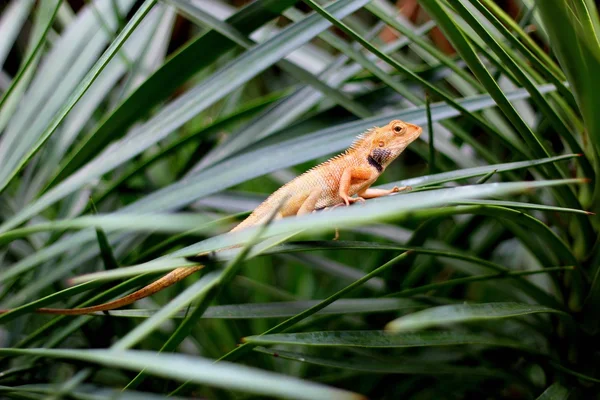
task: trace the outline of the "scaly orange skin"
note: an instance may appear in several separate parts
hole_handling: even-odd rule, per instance
[[[395,119],[382,128],[376,127],[359,136],[350,148],[343,153],[305,172],[277,190],[255,209],[247,218],[234,228],[232,232],[263,223],[267,220],[274,208],[287,198],[275,219],[309,213],[328,207],[335,207],[382,196],[408,189],[408,187],[397,187],[387,190],[369,188],[389,164],[401,154],[407,146],[419,137],[422,131],[421,127]],[[79,315],[111,310],[122,307],[149,296],[183,279],[189,275],[202,269],[202,265],[177,268],[161,278],[131,294],[113,301],[94,306],[75,309],[41,308],[34,311],[37,313],[68,315]],[[12,310],[0,310],[1,314]]]

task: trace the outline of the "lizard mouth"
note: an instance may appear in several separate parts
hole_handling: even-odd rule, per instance
[[[422,133],[422,127],[412,124],[408,123],[405,125],[409,128],[409,132],[407,136],[408,136],[411,142],[418,138]]]

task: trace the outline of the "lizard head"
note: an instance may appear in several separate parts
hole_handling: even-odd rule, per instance
[[[372,160],[384,168],[388,165],[403,152],[406,147],[420,136],[422,132],[422,128],[416,125],[398,120],[393,120],[383,127],[379,128],[375,128],[371,135],[369,135],[370,140],[369,160]]]

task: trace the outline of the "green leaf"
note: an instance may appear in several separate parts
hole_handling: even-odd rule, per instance
[[[115,350],[126,350],[138,343],[164,322],[171,318],[184,308],[195,300],[206,296],[219,282],[222,277],[222,273],[213,272],[206,275],[184,290],[152,316],[139,325],[134,329],[130,331],[111,347]]]
[[[0,20],[0,36],[3,40],[0,43],[0,67],[2,67],[14,42],[26,19],[30,10],[34,4],[34,0],[13,0],[3,10]]]
[[[291,317],[300,312],[319,304],[322,300],[312,300],[308,301],[283,302],[275,303],[261,303],[230,305],[212,306],[207,309],[201,318],[212,319],[254,319]],[[409,299],[393,299],[344,299],[338,300],[315,314],[320,315],[364,314],[385,312],[424,307],[423,303]],[[155,314],[157,310],[134,309],[136,310],[114,310],[109,312],[110,316],[137,318],[147,318]],[[177,318],[183,318],[189,311],[183,311],[173,316]],[[96,315],[104,315],[102,312]]]
[[[559,180],[557,181],[542,181],[486,184],[443,189],[403,194],[399,196],[388,196],[371,200],[356,207],[337,208],[326,212],[312,214],[299,217],[279,220],[266,229],[264,238],[293,233],[300,231],[305,233],[330,232],[333,226],[340,228],[357,226],[377,221],[392,220],[406,216],[415,211],[448,204],[462,199],[506,195],[536,188],[579,182],[578,180]],[[248,240],[260,227],[249,227],[243,230],[214,237],[172,253],[169,257],[186,257],[210,251],[241,244]],[[163,271],[165,267],[159,259],[160,265],[156,265],[152,262],[131,267],[121,268],[115,271],[108,271],[90,274],[76,278],[72,281],[78,283],[94,279],[114,279],[118,277],[130,276],[139,273]]]
[[[190,90],[167,105],[153,117],[130,132],[130,136],[114,144],[112,148],[88,162],[85,169],[80,169],[59,185],[46,193],[45,197],[57,192],[64,192],[64,186],[71,186],[73,189],[84,181],[88,181],[94,176],[100,176],[139,154],[161,140],[195,116],[289,54],[293,50],[309,41],[331,25],[326,21],[320,19],[318,15],[309,15],[303,20],[286,28],[278,35],[252,48],[233,60]],[[338,0],[328,8],[341,18],[361,8],[368,0]],[[94,155],[99,151],[94,147]],[[135,137],[135,141],[128,138]],[[87,154],[86,159],[91,158]]]
[[[567,400],[570,395],[569,391],[559,383],[555,382],[549,387],[539,396],[538,395],[537,400]]]
[[[204,216],[183,213],[179,214],[165,214],[159,215],[155,214],[151,217],[138,215],[116,215],[113,213],[104,215],[95,215],[85,216],[69,220],[58,220],[50,222],[38,224],[24,228],[16,229],[0,235],[0,244],[4,244],[16,239],[22,237],[38,232],[42,232],[48,230],[83,229],[89,227],[93,227],[111,232],[122,230],[145,231],[152,231],[168,233],[175,233],[185,231],[194,230],[196,234],[201,235],[208,232],[214,231],[219,225],[219,221],[214,221]]]
[[[0,355],[24,355],[75,360],[134,371],[144,370],[148,373],[159,377],[173,379],[179,381],[189,381],[199,384],[262,395],[307,400],[328,399],[348,399],[355,400],[365,398],[354,393],[278,374],[244,366],[227,363],[214,364],[211,360],[186,355],[164,354],[158,354],[148,351],[87,350],[11,349],[0,349]]]
[[[365,118],[372,115],[370,111],[362,105],[354,101],[343,92],[332,87],[299,65],[284,59],[275,64],[300,81],[307,83],[358,117]],[[232,26],[218,20],[192,4],[181,0],[168,0],[187,15],[191,16],[193,20],[203,23],[227,37],[243,48],[248,49],[256,44],[254,41],[248,38]]]
[[[426,111],[424,106],[416,109],[403,111],[340,125],[318,131],[312,134],[259,148],[229,159],[203,171],[183,181],[172,184],[122,209],[121,212],[143,212],[172,210],[187,204],[196,199],[219,191],[236,184],[270,172],[342,150],[349,147],[355,137],[369,128],[387,123],[392,119],[396,118],[419,125],[426,121]],[[0,226],[1,233],[23,222],[69,194],[79,189],[91,179],[99,176],[105,172],[122,163],[124,155],[116,150],[98,158],[82,170],[43,195]],[[494,102],[486,94],[461,100],[462,105],[472,111],[494,106]],[[459,112],[442,103],[431,104],[432,120],[437,121],[457,116]],[[518,90],[506,95],[512,99],[527,97],[526,91]],[[135,143],[141,148],[149,147],[149,143]],[[551,85],[539,90],[555,90]],[[265,166],[263,160],[268,158],[271,162]],[[130,147],[124,149],[129,152]]]
[[[53,186],[75,172],[110,142],[123,136],[129,127],[136,121],[149,113],[152,108],[169,97],[179,87],[194,75],[211,64],[220,56],[229,50],[235,48],[235,43],[217,31],[209,31],[190,42],[183,48],[170,57],[167,61],[120,104],[118,108],[97,127],[95,131],[86,138],[78,148],[71,153],[71,157],[63,164],[60,171],[48,186]],[[279,15],[283,11],[299,0],[265,0],[252,3],[227,19],[228,23],[244,34],[248,34]]]
[[[526,88],[531,95],[531,99],[535,102],[554,129],[556,129],[569,145],[572,152],[579,153],[584,152],[580,144],[571,132],[570,128],[558,112],[553,109],[549,102],[535,87],[535,83],[516,62],[516,58],[508,54],[489,32],[462,3],[456,2],[456,9],[461,16],[468,22],[471,28],[475,30],[481,39],[484,40],[494,53],[501,61],[500,65],[505,67],[517,78],[517,83]],[[500,22],[496,20],[490,12],[483,5],[478,2],[471,2],[479,12],[483,13],[494,25],[495,27],[503,32],[505,36],[512,36]],[[587,177],[593,180],[595,172],[588,160],[584,157],[581,164]]]
[[[9,87],[0,100],[0,131],[3,131],[10,119],[15,117],[15,112],[30,80],[35,77],[34,81],[40,81],[38,77],[34,75],[35,69],[41,58],[41,53],[43,46],[47,41],[47,36],[52,28],[55,18],[62,4],[62,0],[56,0],[54,9],[50,8],[51,2],[45,2],[39,6],[34,18],[32,30],[27,49],[27,59],[21,65],[17,74],[11,82]]]
[[[119,52],[119,56],[112,58],[90,88],[78,102],[66,118],[61,127],[54,135],[54,140],[48,142],[43,157],[38,163],[42,165],[59,165],[72,145],[80,138],[80,133],[85,131],[90,120],[95,121],[95,114],[110,97],[117,84],[121,81],[128,83],[140,78],[139,71],[150,72],[153,66],[142,65],[144,58],[149,57],[148,52],[152,51],[152,42],[163,38],[158,37],[162,32],[160,25],[164,24],[171,25],[174,14],[159,2],[148,14],[139,26],[127,40]],[[36,168],[36,173],[28,187],[29,198],[35,198],[44,187],[51,176],[56,173],[56,168]],[[160,55],[152,54],[155,62],[160,62]],[[127,91],[127,87],[119,88],[119,92]],[[72,79],[77,79],[74,73]]]
[[[424,293],[449,287],[477,282],[514,278],[518,279],[518,277],[539,274],[543,274],[553,272],[569,270],[573,270],[575,268],[570,266],[571,267],[549,267],[538,270],[520,271],[513,271],[509,272],[483,275],[476,275],[468,277],[452,279],[441,282],[433,283],[402,290],[398,292],[390,294],[386,296],[412,296],[420,293]],[[519,280],[515,286],[521,286],[521,290],[525,293],[531,294],[533,288],[523,288],[523,286],[528,286],[525,280]],[[537,296],[539,290],[535,290],[532,296],[535,299]],[[545,292],[541,292],[545,295],[548,296]],[[561,307],[558,303],[557,307]]]
[[[503,373],[499,371],[485,368],[457,366],[434,362],[429,363],[408,358],[389,358],[381,359],[381,357],[374,358],[364,357],[345,357],[341,359],[321,357],[307,354],[303,354],[282,350],[276,350],[268,349],[260,346],[253,349],[257,352],[267,354],[275,357],[328,367],[339,368],[369,373],[390,374],[446,375],[461,374],[467,374],[471,376],[490,376],[497,377]]]
[[[0,176],[0,194],[11,181],[35,154],[41,149],[44,144],[56,130],[63,120],[89,88],[109,62],[119,50],[123,44],[154,5],[157,0],[146,0],[117,38],[109,47],[91,69],[70,96],[67,102],[63,105],[58,113],[40,136],[36,143],[28,149],[20,149],[23,151],[12,151],[2,170],[4,174]]]
[[[184,320],[177,328],[160,349],[159,352],[172,351],[187,337],[197,322],[202,316],[208,307],[231,281],[239,271],[242,263],[246,258],[249,252],[260,238],[264,230],[273,220],[278,213],[284,202],[280,202],[270,213],[267,220],[244,247],[228,265],[220,272],[217,280],[215,280],[214,285],[205,292],[192,312],[188,314]],[[146,334],[151,329],[155,329],[167,318],[158,319],[158,315],[162,313],[162,309],[159,313],[153,316],[148,320],[144,321],[143,325],[146,325]],[[142,382],[144,375],[144,371],[142,371],[128,383],[127,388],[135,388]],[[119,349],[127,349],[138,341],[128,341],[122,339],[112,347]]]
[[[510,318],[537,313],[559,313],[565,315],[569,315],[561,311],[547,307],[538,305],[513,303],[507,302],[497,302],[499,303],[469,304],[450,305],[435,307],[409,314],[389,322],[386,326],[386,330],[393,332],[410,331],[431,327],[461,322],[468,322],[497,319]]]
[[[585,132],[582,132],[582,138],[588,138],[597,158],[600,153],[600,117],[597,112],[600,102],[600,83],[596,77],[596,73],[600,68],[600,47],[598,43],[596,33],[589,23],[590,15],[597,14],[597,10],[592,4],[592,9],[588,10],[587,7],[571,7],[578,2],[558,0],[550,4],[546,2],[541,2],[537,5],[546,30],[552,43],[553,53],[556,55],[574,93],[585,123]],[[600,185],[596,185],[593,204],[598,204],[597,200],[600,193]]]
[[[514,208],[521,209],[527,209],[543,211],[548,211],[570,213],[576,213],[588,215],[593,215],[593,213],[587,211],[575,209],[537,204],[518,202],[507,201],[487,200],[479,200],[475,201],[464,200],[456,203],[456,204],[469,205],[475,205],[479,204],[484,205],[492,205],[502,207]]]
[[[118,263],[114,255],[114,253],[109,242],[106,234],[102,228],[96,228],[96,234],[101,256],[104,263],[105,269],[109,270],[118,268]],[[97,210],[94,203],[92,198],[90,198],[90,205],[94,213],[97,214]]]
[[[244,337],[243,342],[258,345],[274,344],[319,347],[350,347],[373,348],[400,348],[461,345],[478,345],[507,347],[519,349],[527,349],[523,344],[517,341],[477,334],[445,331],[415,332],[356,331],[327,331],[323,332],[289,333],[285,334],[270,334]]]
[[[423,7],[438,23],[450,41],[482,84],[497,103],[499,107],[522,137],[537,158],[550,156],[548,151],[540,139],[523,120],[512,104],[508,100],[471,45],[456,25],[455,21],[438,2],[427,1],[422,3]],[[578,229],[582,229],[586,250],[592,246],[591,236],[594,230],[588,218],[581,216],[575,216],[578,225]],[[570,208],[581,208],[579,201],[571,189],[557,188],[556,192],[560,201]],[[563,177],[565,174],[551,164],[544,175],[555,178]]]

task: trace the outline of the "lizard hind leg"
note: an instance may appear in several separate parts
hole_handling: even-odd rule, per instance
[[[312,189],[308,196],[303,202],[296,214],[299,216],[311,213],[315,211],[316,205],[321,196],[322,192],[322,188],[318,187]]]

